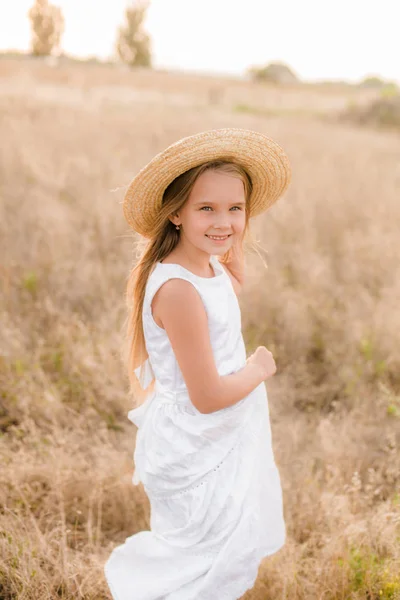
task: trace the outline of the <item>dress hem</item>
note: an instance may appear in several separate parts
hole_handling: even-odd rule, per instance
[[[221,596],[221,592],[217,589],[218,596],[218,600],[239,600],[247,591],[251,590],[257,580],[258,570],[262,560],[277,553],[281,549],[283,548],[286,542],[286,538],[271,550],[261,550],[256,561],[256,565],[254,567],[252,576],[248,578],[246,582],[236,588],[233,586],[228,590],[229,596],[227,595],[226,590]],[[122,600],[121,596],[118,596],[108,574],[107,562],[104,566],[104,572],[105,578],[111,592],[113,600]],[[168,596],[159,596],[154,598],[154,600],[168,600]],[[232,596],[232,592],[236,595]],[[203,600],[201,596],[199,600]],[[172,593],[178,590],[174,590]],[[189,600],[195,600],[194,598]]]

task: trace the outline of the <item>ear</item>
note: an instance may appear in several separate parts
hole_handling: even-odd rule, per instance
[[[179,225],[180,223],[180,219],[178,214],[174,214],[176,215],[171,215],[168,217],[170,221],[171,221],[173,225]]]

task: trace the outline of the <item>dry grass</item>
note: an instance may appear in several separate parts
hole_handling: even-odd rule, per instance
[[[212,127],[249,127],[266,133],[285,146],[293,165],[293,183],[287,197],[253,223],[253,230],[267,251],[268,270],[256,256],[248,256],[248,284],[241,300],[244,332],[249,352],[260,343],[273,350],[279,370],[268,386],[275,452],[283,483],[288,539],[285,548],[262,564],[256,586],[244,598],[254,600],[395,600],[400,598],[400,379],[399,252],[398,227],[400,212],[398,200],[400,139],[394,135],[294,114],[270,116],[233,110],[239,104],[300,110],[306,103],[327,115],[346,104],[348,90],[261,87],[233,81],[146,73],[133,74],[104,67],[83,68],[68,66],[54,70],[37,62],[0,62],[0,117],[2,137],[0,171],[0,316],[1,470],[0,493],[0,600],[110,599],[101,568],[111,549],[127,536],[148,526],[148,503],[141,489],[131,486],[134,429],[127,420],[127,380],[120,357],[125,311],[123,294],[128,270],[133,259],[132,237],[122,217],[121,199],[132,174],[159,150],[181,136]],[[211,92],[217,84],[220,95]]]

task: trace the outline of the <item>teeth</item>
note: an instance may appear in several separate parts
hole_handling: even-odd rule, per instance
[[[208,235],[207,237],[211,238],[209,239],[215,239],[217,240],[228,239],[226,238],[230,236],[220,236],[220,237]]]

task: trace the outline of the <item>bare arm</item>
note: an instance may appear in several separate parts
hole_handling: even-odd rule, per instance
[[[219,375],[216,366],[209,334],[207,315],[202,301],[197,291],[190,282],[178,278],[170,280],[163,284],[156,294],[154,299],[157,303],[157,313],[168,336],[187,387],[193,405],[202,413],[210,413],[235,404],[246,396],[260,384],[265,378],[265,374],[262,368],[256,364],[247,364],[238,372],[224,376]]]

